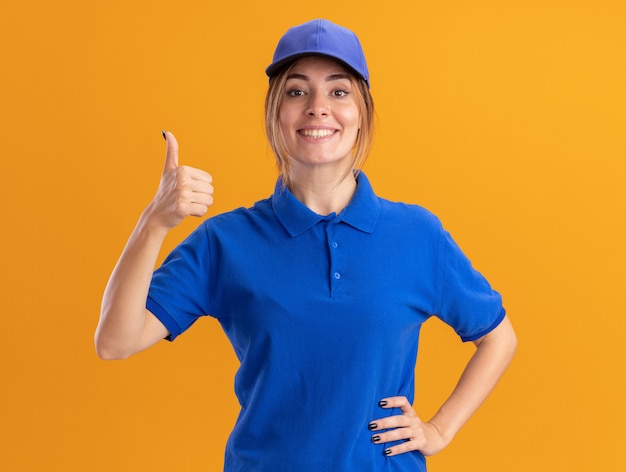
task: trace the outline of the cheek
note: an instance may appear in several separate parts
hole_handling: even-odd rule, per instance
[[[341,120],[346,128],[350,128],[355,127],[358,129],[361,125],[361,118],[360,113],[357,107],[345,107],[347,108],[338,111]]]
[[[355,133],[358,132],[361,127],[361,118],[359,113],[358,112],[354,112],[345,116],[345,120],[344,121],[346,128],[348,128],[354,131]]]
[[[278,123],[280,128],[282,132],[286,132],[294,122],[293,111],[286,107],[281,107],[278,114]]]

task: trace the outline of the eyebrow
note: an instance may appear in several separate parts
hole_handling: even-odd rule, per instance
[[[338,74],[332,74],[326,77],[324,81],[329,81],[345,79],[350,79],[349,75],[345,73],[340,73]],[[296,73],[292,73],[287,76],[287,80],[292,79],[298,79],[306,81],[310,81],[309,76],[302,74]]]

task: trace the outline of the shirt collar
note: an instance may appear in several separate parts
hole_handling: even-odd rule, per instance
[[[348,206],[338,215],[333,214],[326,216],[318,214],[312,211],[296,198],[283,184],[282,177],[277,180],[272,200],[273,212],[292,237],[302,234],[321,221],[331,219],[344,222],[363,232],[370,233],[374,230],[380,211],[380,204],[367,178],[363,172],[359,172],[357,179],[357,188]]]

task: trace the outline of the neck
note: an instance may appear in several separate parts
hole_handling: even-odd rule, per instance
[[[331,213],[339,213],[348,205],[354,194],[357,185],[353,172],[350,172],[346,175],[337,176],[337,174],[328,176],[323,174],[309,175],[305,178],[296,172],[290,173],[290,189],[296,198],[314,212],[321,215],[327,215]]]

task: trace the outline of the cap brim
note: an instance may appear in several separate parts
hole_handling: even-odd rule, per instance
[[[279,73],[283,69],[289,66],[303,57],[314,56],[326,57],[334,60],[343,66],[344,68],[357,77],[362,79],[367,82],[368,80],[347,63],[331,55],[315,52],[306,52],[287,57],[273,63],[267,67],[265,72],[269,78],[271,78]]]

